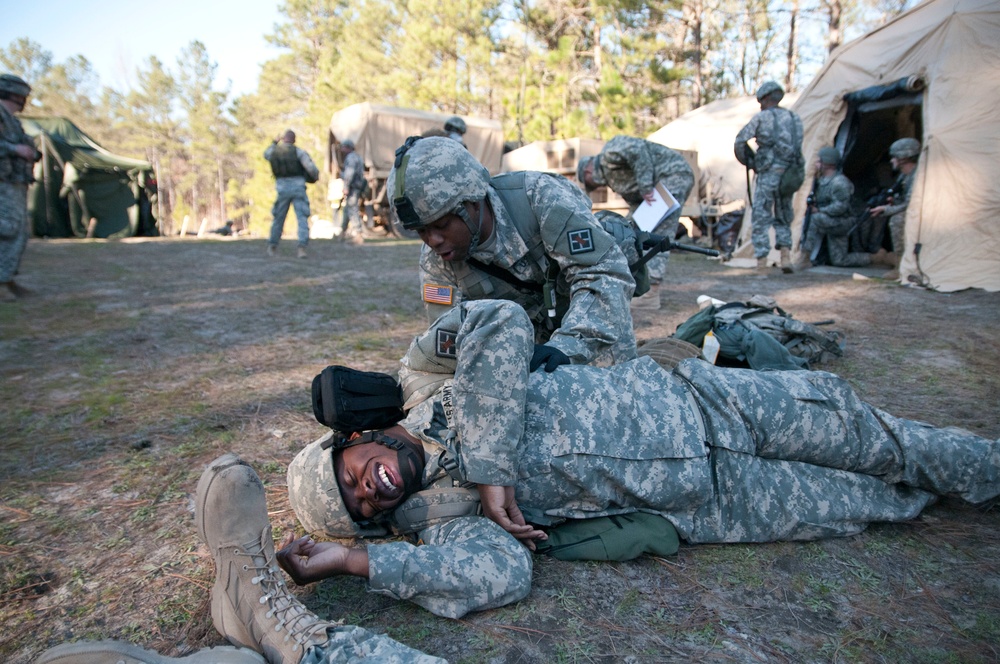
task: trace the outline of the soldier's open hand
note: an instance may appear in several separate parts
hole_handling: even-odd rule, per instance
[[[514,487],[479,484],[478,488],[484,515],[491,519],[524,544],[530,550],[535,551],[534,540],[546,540],[547,536],[544,532],[536,529],[532,526],[527,524],[514,498]]]
[[[280,566],[293,580],[298,585],[304,585],[337,575],[350,574],[367,577],[368,562],[366,550],[351,549],[332,542],[316,542],[308,536],[295,539],[294,534],[290,531],[285,533],[280,543],[281,549],[276,552],[276,557]]]

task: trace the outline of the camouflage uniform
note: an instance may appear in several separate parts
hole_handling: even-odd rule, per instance
[[[604,146],[595,165],[593,176],[595,184],[604,184],[624,199],[633,211],[643,202],[643,192],[651,192],[657,183],[663,182],[665,187],[683,206],[694,185],[694,172],[681,154],[665,146],[638,138],[618,134]],[[653,232],[673,240],[676,234],[681,209],[677,209],[657,225]],[[662,279],[667,263],[668,254],[659,254],[648,263],[651,282],[659,283]]]
[[[916,169],[908,174],[900,173],[893,187],[894,195],[892,204],[886,206],[883,215],[889,218],[888,226],[891,234],[894,252],[901,255],[905,250],[905,234],[906,214]]]
[[[825,237],[830,263],[835,266],[846,267],[863,267],[871,264],[871,254],[864,252],[849,252],[849,234],[856,221],[851,209],[851,201],[854,191],[854,185],[843,173],[837,172],[827,178],[818,174],[814,197],[815,211],[811,214],[808,235],[802,247],[808,252],[812,251]]]
[[[362,233],[362,225],[359,206],[361,193],[364,188],[364,163],[361,157],[356,152],[350,151],[344,158],[344,165],[341,177],[344,183],[345,193],[342,215],[342,237],[346,235],[350,226],[353,225],[354,231],[359,237]]]
[[[445,660],[428,655],[404,645],[385,635],[374,633],[358,626],[344,625],[337,628],[328,628],[327,633],[329,641],[321,646],[314,646],[306,652],[298,664],[358,664],[367,662],[373,664],[445,664]]]
[[[12,281],[18,270],[30,233],[27,211],[27,189],[33,178],[33,163],[16,155],[15,150],[18,144],[28,145],[34,149],[34,142],[24,131],[20,122],[4,105],[0,104],[0,284]]]
[[[277,196],[272,209],[273,220],[270,232],[269,245],[276,247],[280,241],[289,206],[294,207],[298,223],[298,246],[303,248],[308,245],[309,235],[308,221],[310,214],[309,200],[306,191],[306,178],[301,175],[286,177],[276,177],[276,186]],[[318,178],[319,171],[309,155],[300,148],[296,147],[295,152],[302,169],[314,179]],[[265,150],[264,158],[270,162],[278,144],[273,143]]]
[[[428,301],[428,290],[438,293],[449,293],[454,307],[464,300],[501,299],[517,302],[527,311],[536,328],[536,341],[554,346],[567,355],[573,363],[616,363],[636,357],[636,345],[629,306],[634,284],[626,259],[615,241],[599,226],[590,210],[590,200],[574,185],[561,176],[525,171],[523,190],[536,219],[521,222],[531,230],[523,237],[493,185],[488,188],[487,197],[494,216],[493,237],[480,243],[469,257],[501,268],[520,280],[540,285],[538,290],[519,288],[498,277],[481,272],[464,261],[446,262],[424,244],[420,260],[422,288],[430,322],[449,310],[449,306]],[[540,244],[544,251],[543,262],[547,265],[554,261],[560,269],[555,284],[558,306],[555,320],[549,318],[541,290],[549,271],[529,253]]]
[[[752,215],[752,240],[756,258],[766,257],[770,250],[769,228],[774,225],[776,249],[792,247],[791,224],[793,217],[791,196],[783,198],[778,191],[782,174],[800,153],[803,129],[799,115],[780,106],[758,112],[738,134],[734,145],[737,158],[742,163],[746,164],[749,158],[748,140],[755,137],[758,148],[751,165],[756,173]]]
[[[443,469],[457,463],[457,475],[474,483],[516,485],[516,500],[528,519],[536,523],[642,511],[664,515],[688,543],[801,540],[857,534],[874,521],[903,521],[913,518],[939,494],[952,494],[974,503],[1000,494],[1000,441],[989,441],[959,429],[941,429],[894,417],[861,401],[846,382],[831,374],[817,371],[765,372],[718,368],[697,359],[685,360],[670,374],[646,356],[611,368],[564,366],[551,373],[528,371],[533,332],[521,308],[506,302],[467,302],[436,323],[428,334],[451,330],[456,349],[455,370],[433,396],[413,407],[403,425],[423,441],[427,460],[422,486],[455,483]],[[530,592],[531,555],[511,536],[485,517],[462,516],[419,531],[419,546],[405,541],[368,544],[370,587],[376,592],[412,601],[437,614],[452,617],[521,599]]]

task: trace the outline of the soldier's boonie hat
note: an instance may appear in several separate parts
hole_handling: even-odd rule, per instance
[[[839,151],[833,147],[827,146],[820,149],[818,156],[821,163],[834,166],[839,165],[841,158]]]
[[[444,126],[445,130],[458,133],[464,135],[467,130],[467,126],[464,120],[460,117],[456,116],[452,116],[445,122]]]
[[[889,152],[890,156],[896,158],[913,158],[919,155],[921,144],[916,138],[903,138],[897,140],[890,145]]]
[[[443,137],[425,137],[409,137],[396,152],[396,159],[387,181],[387,188],[391,209],[406,229],[414,230],[434,222],[446,215],[453,214],[466,202],[479,202],[485,198],[490,184],[490,174],[460,142]]]
[[[287,471],[287,478],[289,501],[303,527],[309,532],[337,538],[370,537],[384,536],[388,531],[385,527],[372,523],[359,524],[352,519],[345,506],[336,477],[333,459],[334,450],[333,439],[340,434],[332,432],[309,444],[295,456]]]
[[[343,148],[355,149],[355,144],[353,140],[349,139],[345,139],[345,140],[341,142],[342,149]]]
[[[13,74],[2,74],[0,77],[0,92],[18,95],[25,97],[29,96],[31,89],[30,85],[23,79]]]
[[[766,97],[773,95],[775,95],[776,101],[780,101],[784,95],[784,90],[776,81],[765,81],[758,89],[756,93],[756,100],[761,101]]]

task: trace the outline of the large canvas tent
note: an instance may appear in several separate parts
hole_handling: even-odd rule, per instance
[[[845,156],[844,169],[862,195],[868,187],[892,184],[892,174],[886,170],[889,145],[899,137],[917,137],[923,145],[906,216],[906,243],[900,271],[902,279],[944,292],[972,287],[1000,291],[1000,178],[996,177],[1000,154],[1000,3],[995,0],[928,0],[885,25],[837,49],[792,107],[801,116],[804,127],[803,152],[810,163],[823,145],[835,144]],[[796,219],[794,234],[797,239],[805,209],[809,179],[795,200]]]
[[[28,209],[33,235],[41,237],[78,237],[111,238],[158,235],[155,211],[156,182],[152,165],[148,162],[115,155],[102,147],[67,119],[58,117],[22,117],[22,123],[26,132],[34,138],[37,149],[44,155],[35,167],[35,182],[28,191]]]

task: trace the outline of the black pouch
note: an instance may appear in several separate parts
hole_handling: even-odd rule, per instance
[[[401,389],[394,377],[383,373],[361,371],[342,366],[334,365],[326,368],[314,378],[312,385],[312,402],[314,415],[318,422],[342,433],[356,432],[387,428],[402,420],[405,414],[402,408],[403,403]]]

